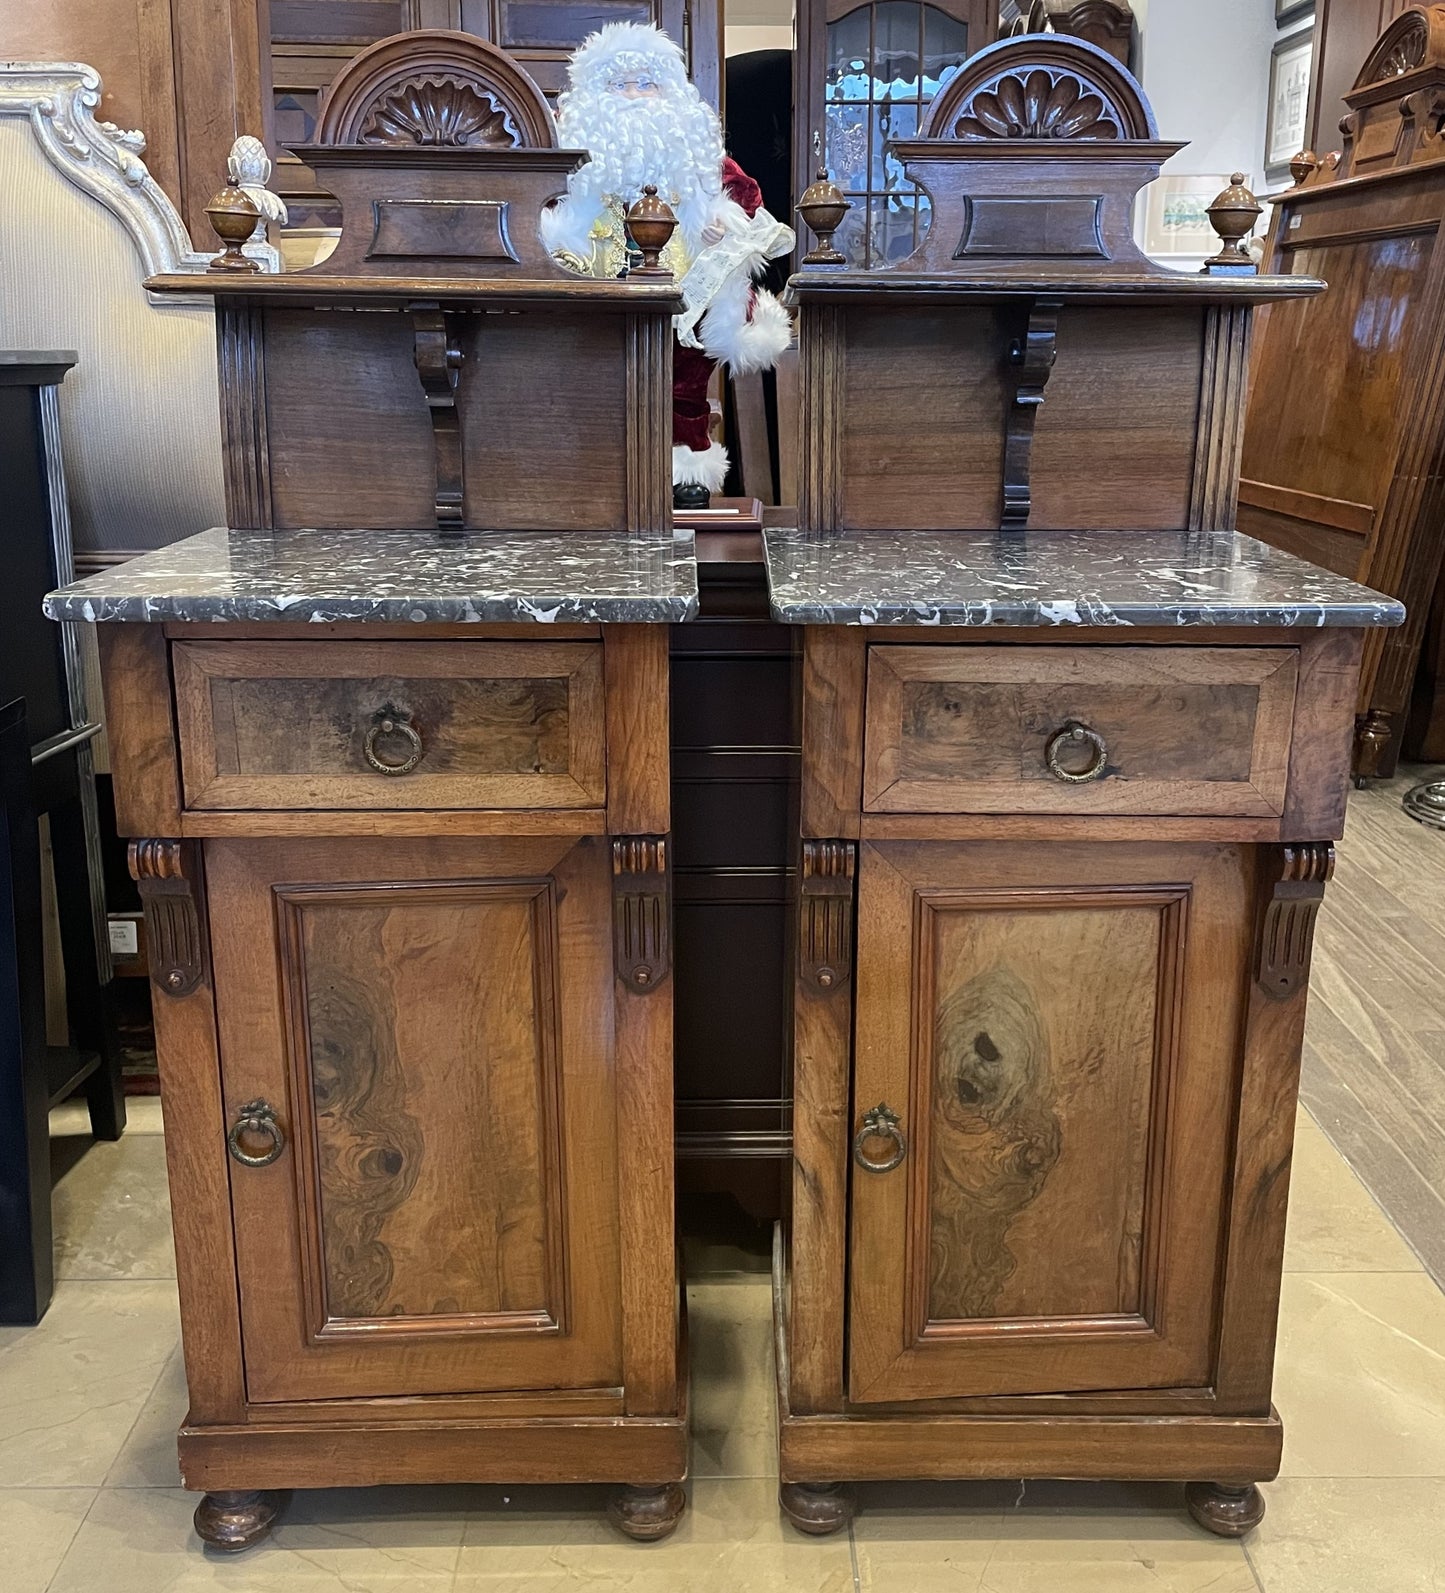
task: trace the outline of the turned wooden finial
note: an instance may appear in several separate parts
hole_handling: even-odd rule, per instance
[[[668,205],[658,197],[657,188],[650,184],[644,186],[642,196],[627,212],[625,222],[628,235],[632,242],[642,253],[643,264],[628,274],[634,277],[670,280],[672,273],[658,261],[677,226],[676,217]]]
[[[256,273],[262,270],[258,262],[244,255],[243,246],[251,237],[262,216],[259,209],[233,176],[210,202],[205,211],[214,232],[224,245],[223,252],[213,258],[208,268],[211,272]]]
[[[817,239],[817,244],[802,259],[802,265],[846,265],[846,257],[833,245],[833,236],[851,208],[850,203],[837,186],[829,180],[826,167],[819,166],[815,181],[804,192],[795,208]]]
[[[1289,169],[1296,185],[1301,187],[1319,167],[1320,162],[1312,150],[1305,150],[1298,153],[1289,163]]]
[[[1206,211],[1212,226],[1225,245],[1220,253],[1206,262],[1204,268],[1205,274],[1256,274],[1258,268],[1243,247],[1243,240],[1253,232],[1263,208],[1254,195],[1245,185],[1245,173],[1237,172],[1232,175],[1230,186],[1219,195]]]

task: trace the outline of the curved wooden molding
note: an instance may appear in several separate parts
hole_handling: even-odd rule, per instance
[[[71,62],[0,62],[0,116],[25,117],[47,158],[67,180],[100,203],[120,221],[136,245],[145,275],[206,271],[214,255],[197,251],[177,210],[149,172],[143,158],[145,135],[95,120],[94,111],[102,95],[101,77],[92,66]],[[280,254],[267,243],[250,242],[244,251],[268,271],[280,270]],[[216,187],[223,185],[226,173],[216,173]]]
[[[667,837],[661,836],[627,836],[613,839],[614,960],[617,978],[639,994],[648,994],[662,985],[671,966],[671,895]]]
[[[857,842],[842,839],[810,840],[802,842],[799,897],[798,952],[800,979],[829,996],[847,984],[852,972]]]
[[[1051,33],[1028,33],[1004,40],[974,55],[931,106],[919,138],[1067,140],[1113,141],[1158,139],[1157,126],[1141,86],[1117,60],[1093,44]]]
[[[129,870],[138,887],[144,907],[150,977],[158,990],[170,997],[186,997],[199,986],[206,974],[206,943],[195,883],[199,872],[199,850],[197,842],[158,838],[132,839],[128,851]]]
[[[1335,850],[1331,843],[1308,843],[1283,846],[1278,854],[1279,874],[1265,909],[1260,936],[1256,979],[1265,994],[1276,999],[1287,999],[1306,987],[1309,975],[1315,924],[1327,884],[1335,871]]]
[[[1427,65],[1445,65],[1445,6],[1436,5],[1426,9],[1413,7],[1403,12],[1388,25],[1367,57],[1352,88],[1353,92],[1384,82],[1393,84]]]
[[[544,96],[522,69],[500,49],[468,33],[428,28],[390,36],[356,55],[325,93],[314,136],[317,145],[357,144],[396,147],[445,147],[554,149],[558,147],[554,118]]]

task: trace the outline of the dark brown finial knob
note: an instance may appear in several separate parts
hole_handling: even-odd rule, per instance
[[[851,207],[849,202],[838,187],[829,180],[826,168],[819,166],[815,181],[804,192],[795,208],[817,239],[817,245],[802,258],[802,265],[846,265],[846,257],[833,245],[833,235],[842,223]]]
[[[642,196],[627,212],[625,222],[628,236],[643,256],[643,265],[628,273],[634,277],[670,280],[672,273],[659,263],[659,258],[676,229],[677,221],[670,207],[658,197],[657,188],[650,184],[644,186]]]
[[[212,260],[208,268],[211,272],[255,273],[261,270],[260,264],[244,255],[243,246],[251,237],[261,217],[259,209],[233,177],[212,199],[205,210],[213,230],[224,245],[224,250]]]
[[[1211,275],[1256,274],[1257,268],[1241,242],[1253,232],[1263,209],[1254,195],[1245,185],[1245,176],[1241,171],[1232,174],[1230,186],[1219,195],[1206,211],[1212,226],[1225,245],[1220,253],[1205,263],[1204,272]]]
[[[1319,161],[1312,150],[1304,150],[1297,154],[1289,163],[1289,168],[1296,186],[1302,186],[1306,181],[1319,167]]]

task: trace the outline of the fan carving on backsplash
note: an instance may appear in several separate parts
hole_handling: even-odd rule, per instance
[[[500,100],[452,76],[431,76],[402,83],[376,102],[360,132],[360,143],[399,146],[520,148],[523,141],[519,130]]]
[[[1036,68],[1026,74],[1007,74],[977,91],[965,102],[952,130],[954,137],[969,139],[1013,138],[1115,140],[1124,137],[1119,114],[1097,89],[1073,74]]]

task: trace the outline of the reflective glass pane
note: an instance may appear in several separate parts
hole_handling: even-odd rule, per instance
[[[916,103],[877,105],[874,111],[871,187],[875,190],[900,188],[904,182],[902,163],[887,149],[890,140],[909,138],[917,134],[920,113]]]
[[[864,5],[828,26],[826,38],[825,99],[830,102],[866,100],[869,96],[870,76],[868,68],[871,7]]]
[[[826,107],[826,163],[832,179],[843,189],[866,189],[868,185],[869,153],[869,107],[865,105],[833,104]]]
[[[933,98],[962,65],[969,52],[968,24],[926,4],[923,9],[923,94],[925,99]]]
[[[850,193],[851,208],[834,237],[835,245],[845,256],[850,266],[864,268],[868,265],[866,242],[867,199],[865,195]]]
[[[874,29],[873,98],[880,99],[918,98],[919,54],[921,42],[920,8],[915,0],[883,0],[874,7]]]
[[[914,220],[915,214],[915,199],[913,193],[905,195],[890,195],[886,201],[878,201],[880,208],[879,223],[875,237],[876,264],[891,264],[905,259],[914,252],[915,244]]]

